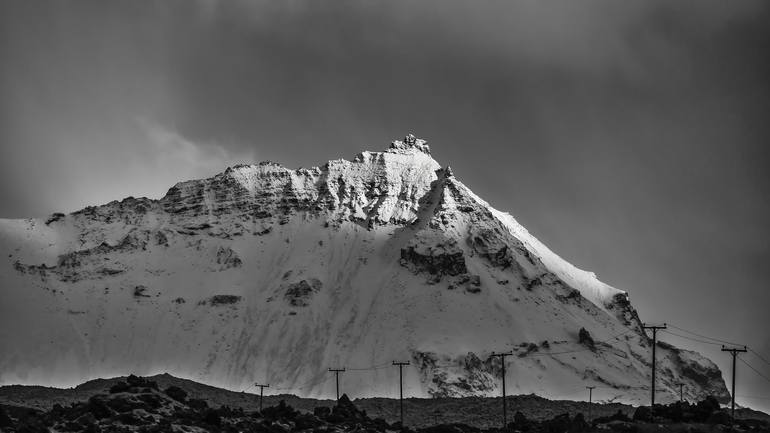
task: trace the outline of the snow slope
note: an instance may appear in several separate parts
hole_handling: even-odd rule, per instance
[[[211,178],[178,183],[161,200],[129,199],[46,219],[0,220],[0,383],[71,385],[95,377],[166,372],[238,391],[257,381],[270,383],[272,389],[310,397],[333,397],[334,383],[329,367],[346,367],[340,386],[353,397],[396,395],[398,374],[392,360],[410,360],[404,375],[406,396],[499,395],[500,363],[489,358],[491,351],[513,350],[507,366],[508,393],[535,393],[548,397],[568,397],[591,383],[604,388],[606,397],[634,403],[648,401],[651,346],[625,293],[598,281],[594,274],[577,269],[550,251],[509,215],[491,208],[431,157],[425,141],[408,138],[381,152],[363,152],[350,161],[337,159],[317,168],[292,170],[273,163],[235,166]],[[680,381],[692,399],[712,393],[724,399],[727,390],[715,364],[695,353],[659,346],[659,402],[676,398]]]

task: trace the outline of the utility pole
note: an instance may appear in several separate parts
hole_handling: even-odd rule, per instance
[[[260,388],[260,404],[259,408],[260,412],[262,412],[263,406],[263,392],[264,388],[269,388],[269,384],[261,384],[255,383],[255,387],[256,386]]]
[[[342,372],[346,371],[344,367],[340,369],[329,368],[329,372],[334,372],[336,377],[336,399],[338,402],[340,397],[339,390],[339,373]]]
[[[651,416],[654,420],[655,389],[656,379],[656,336],[658,330],[667,329],[665,322],[662,326],[658,325],[649,325],[643,324],[643,329],[651,329],[653,337],[652,338],[653,341],[652,346],[652,368],[651,391]]]
[[[683,403],[684,399],[683,401],[683,383],[679,383],[678,385],[680,389],[680,403]]]
[[[401,429],[404,430],[404,423],[403,400],[403,366],[407,366],[410,365],[410,361],[393,361],[393,365],[399,367],[399,381],[400,399],[399,397],[400,403],[400,419]]]
[[[588,419],[589,423],[592,418],[592,390],[596,388],[596,386],[586,386],[586,387],[589,391],[589,400],[588,415]]]
[[[432,412],[434,419],[434,426],[438,426],[439,424],[438,419],[441,414],[442,416],[442,412],[438,409],[436,409]]]
[[[730,352],[732,356],[732,381],[731,404],[731,416],[734,423],[735,417],[734,415],[735,411],[735,392],[736,370],[736,358],[738,353],[747,352],[747,348],[745,345],[742,349],[738,348],[725,348],[725,346],[722,346],[721,351]]]
[[[501,357],[502,373],[502,391],[503,399],[502,397],[503,407],[503,429],[505,429],[507,425],[506,397],[505,376],[505,356],[512,356],[514,352],[510,351],[508,352],[498,353],[492,352],[491,357]]]

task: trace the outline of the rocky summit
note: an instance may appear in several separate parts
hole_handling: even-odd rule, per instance
[[[511,350],[507,368],[509,394],[532,393],[553,398],[573,394],[591,383],[602,388],[609,399],[634,403],[648,400],[652,346],[626,293],[599,281],[594,274],[577,269],[544,246],[508,214],[498,211],[468,189],[449,168],[436,162],[426,141],[408,135],[381,152],[362,152],[350,160],[332,160],[319,167],[293,170],[271,162],[231,167],[211,178],[177,183],[161,199],[132,198],[40,219],[0,220],[0,384],[70,385],[97,377],[167,372],[230,389],[245,389],[256,381],[271,383],[271,388],[308,397],[334,397],[336,385],[328,367],[347,367],[339,381],[344,392],[357,397],[397,395],[399,373],[392,360],[410,361],[404,372],[404,395],[420,397],[500,395],[500,358],[489,358],[492,351]],[[687,398],[728,397],[722,375],[714,363],[693,352],[662,344],[658,345],[658,402],[678,399],[681,382]]]

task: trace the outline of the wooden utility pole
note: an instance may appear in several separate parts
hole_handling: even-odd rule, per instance
[[[731,404],[731,415],[734,423],[735,418],[734,414],[735,410],[735,393],[736,371],[736,358],[738,353],[747,352],[747,348],[745,345],[742,349],[740,348],[725,348],[725,346],[722,346],[721,351],[730,352],[732,356],[732,381]]]
[[[505,376],[505,356],[512,356],[514,352],[511,351],[507,352],[498,353],[492,352],[491,357],[501,357],[502,373],[502,390],[503,412],[503,429],[505,429],[507,425],[506,395]]]
[[[586,387],[589,391],[589,400],[588,415],[588,419],[589,423],[592,418],[592,390],[596,388],[596,386],[586,386]]]
[[[434,426],[440,425],[439,424],[438,419],[441,414],[442,416],[442,412],[438,409],[436,409],[432,412],[434,419]]]
[[[329,368],[329,372],[334,372],[336,377],[336,399],[338,402],[340,397],[339,390],[339,373],[342,372],[346,371],[344,367],[340,369]]]
[[[255,383],[255,387],[256,386],[260,388],[260,412],[262,412],[263,406],[263,392],[264,388],[269,388],[269,384],[261,384]]]
[[[649,325],[643,324],[643,329],[651,329],[653,337],[652,338],[652,368],[651,391],[651,417],[655,418],[654,417],[655,392],[656,378],[656,336],[658,330],[667,329],[665,322],[662,326],[658,325]]]
[[[403,366],[407,366],[410,365],[410,361],[393,361],[393,365],[399,367],[399,382],[400,398],[399,396],[400,404],[400,419],[401,429],[404,430],[404,423],[403,400]]]
[[[683,383],[679,383],[678,385],[680,389],[680,403],[683,403],[684,399],[683,401]]]

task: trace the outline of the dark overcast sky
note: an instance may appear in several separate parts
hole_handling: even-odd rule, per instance
[[[611,284],[628,291],[644,322],[666,321],[701,333],[746,343],[770,360],[770,227],[770,151],[770,4],[766,1],[629,1],[344,2],[132,1],[3,1],[0,7],[0,217],[17,218],[67,211],[132,195],[159,198],[175,181],[213,175],[230,163],[274,160],[290,167],[311,166],[366,150],[378,150],[410,130],[429,140],[437,161],[451,165],[457,177],[499,209],[509,211],[554,251]],[[770,397],[770,385],[745,367],[739,374],[739,395]],[[715,347],[663,337],[707,354],[729,373],[728,356]],[[745,359],[770,377],[770,366],[750,354]],[[739,400],[769,409],[770,400]]]

